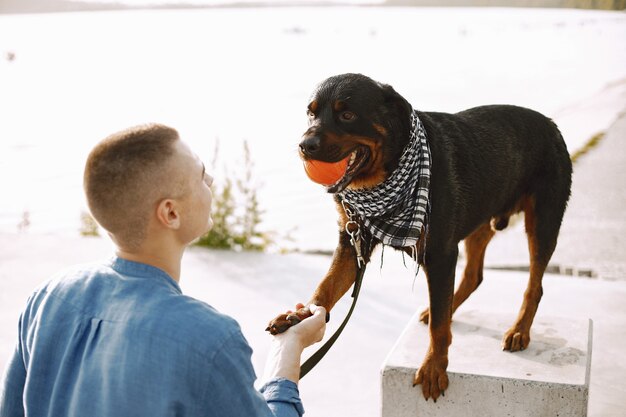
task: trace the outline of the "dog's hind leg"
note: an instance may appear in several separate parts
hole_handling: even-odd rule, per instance
[[[554,194],[538,193],[531,197],[524,198],[522,205],[525,216],[525,225],[530,255],[530,277],[519,314],[515,324],[505,333],[502,343],[503,350],[517,351],[526,349],[530,341],[530,329],[543,293],[542,280],[545,270],[555,249],[562,219],[568,195],[561,198]]]
[[[477,229],[464,240],[466,257],[466,264],[463,277],[455,293],[453,301],[453,313],[458,308],[481,283],[483,279],[483,273],[484,259],[487,246],[495,234],[488,222]]]
[[[489,223],[485,223],[469,235],[464,241],[466,257],[466,264],[463,277],[459,285],[454,294],[453,301],[453,313],[468,298],[470,294],[476,290],[483,280],[483,267],[486,248],[495,233]],[[427,309],[420,314],[420,321],[428,324],[429,318],[429,309]]]

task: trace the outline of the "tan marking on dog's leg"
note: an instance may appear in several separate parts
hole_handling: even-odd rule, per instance
[[[348,220],[342,205],[337,202],[336,207],[339,216],[338,223],[340,231],[338,245],[334,253],[330,268],[314,292],[308,304],[314,304],[323,306],[329,313],[337,302],[350,288],[354,284],[357,272],[356,260],[354,250],[350,245],[347,233],[345,231],[346,224]]]
[[[313,304],[324,307],[327,312],[327,321],[329,316],[328,314],[337,302],[350,288],[355,281],[356,275],[356,263],[352,248],[340,245],[337,249],[328,273],[320,283],[305,308],[298,310],[297,314],[282,314],[271,320],[266,330],[273,334],[281,333],[285,331],[290,327],[310,315],[309,305]]]
[[[536,232],[537,227],[534,206],[534,199],[528,198],[523,202],[523,206],[525,217],[525,222],[530,258],[530,274],[527,288],[525,292],[523,302],[515,324],[506,332],[503,338],[502,346],[503,350],[517,351],[526,349],[530,342],[530,329],[543,293],[542,284],[542,279],[549,260],[549,255],[547,258],[539,253]],[[553,241],[552,248],[557,244]]]
[[[348,291],[355,281],[357,271],[356,264],[352,248],[340,246],[336,250],[333,260],[328,272],[316,289],[308,304],[322,305],[329,313],[339,299]]]
[[[314,292],[310,300],[304,308],[299,310],[298,313],[305,313],[304,316],[310,315],[309,305],[312,304],[323,306],[327,312],[327,321],[329,316],[328,314],[340,298],[345,294],[355,281],[357,270],[356,260],[354,250],[350,245],[348,236],[345,230],[345,226],[348,220],[341,204],[337,203],[336,207],[339,215],[339,241],[329,270]],[[293,315],[286,314],[282,314],[270,321],[267,329],[272,334],[282,333],[294,324]],[[362,252],[367,262],[369,261],[369,252]]]
[[[465,268],[463,277],[456,290],[453,299],[453,313],[469,296],[479,286],[483,279],[483,272],[484,258],[487,245],[495,234],[488,222],[478,228],[464,240],[465,249],[467,262]],[[425,309],[420,316],[420,320],[426,324],[429,322],[429,309]]]
[[[448,365],[448,349],[452,340],[452,334],[450,330],[450,320],[436,327],[430,326],[430,343],[429,348],[421,365],[414,377],[414,386],[421,384],[424,397],[427,401],[431,396],[435,402],[440,395],[445,395],[445,390],[448,388],[449,382],[446,369]]]
[[[484,259],[487,245],[495,234],[488,223],[481,226],[464,240],[466,256],[467,261],[463,277],[455,293],[453,300],[453,312],[457,310],[458,308],[480,284],[483,279],[483,273]]]
[[[421,384],[425,399],[431,397],[436,401],[439,396],[444,394],[449,382],[446,371],[448,363],[448,349],[452,340],[451,326],[452,306],[454,287],[454,277],[458,248],[456,246],[445,252],[437,252],[437,256],[424,266],[428,284],[431,315],[429,325],[430,344],[429,349],[420,368],[415,374],[414,385]]]

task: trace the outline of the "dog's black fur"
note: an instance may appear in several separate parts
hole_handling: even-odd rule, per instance
[[[530,253],[530,280],[517,321],[504,335],[503,349],[514,351],[525,349],[530,341],[529,331],[542,293],[541,279],[555,247],[562,219],[570,193],[572,166],[566,146],[556,125],[549,119],[533,110],[509,105],[480,106],[457,113],[417,112],[425,129],[432,156],[429,227],[418,244],[418,258],[426,273],[430,298],[430,309],[422,313],[421,319],[430,326],[431,346],[415,378],[415,384],[422,384],[424,397],[436,399],[447,387],[447,353],[451,338],[450,327],[451,315],[481,282],[485,248],[496,231],[506,227],[510,215],[524,210]],[[302,158],[334,162],[357,150],[358,168],[346,175],[346,183],[329,187],[331,193],[346,187],[365,188],[379,184],[397,167],[400,156],[409,138],[411,105],[391,87],[359,74],[345,74],[332,77],[321,83],[313,94],[309,107],[310,125],[300,145]],[[328,312],[353,283],[355,274],[354,255],[343,227],[347,220],[340,206],[340,240],[330,270],[315,292],[309,303],[325,306]],[[455,269],[458,255],[458,242],[465,240],[467,265],[458,289],[454,294]],[[294,323],[282,315],[270,323],[272,333],[283,331]],[[366,260],[379,242],[368,238],[365,247]],[[306,308],[297,314],[306,317]],[[410,248],[396,248],[408,252]]]

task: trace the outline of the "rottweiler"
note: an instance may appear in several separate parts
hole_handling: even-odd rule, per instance
[[[360,74],[343,74],[328,78],[319,84],[312,95],[307,110],[309,125],[299,146],[301,159],[334,162],[353,155],[343,178],[328,188],[336,200],[339,214],[339,241],[328,272],[314,292],[308,304],[322,305],[329,311],[354,283],[357,270],[355,252],[345,227],[349,219],[341,203],[340,193],[344,190],[368,190],[384,182],[399,168],[399,162],[411,135],[411,115],[415,114],[423,126],[430,153],[431,169],[428,213],[416,246],[394,248],[413,255],[425,272],[429,291],[429,308],[421,314],[421,320],[429,325],[430,347],[414,379],[414,385],[421,384],[424,397],[436,400],[448,387],[447,367],[452,314],[480,284],[483,278],[483,265],[486,247],[496,232],[507,227],[511,215],[523,211],[530,256],[530,277],[519,314],[511,328],[504,333],[502,348],[512,352],[526,349],[530,341],[530,330],[542,293],[542,277],[555,248],[562,220],[570,194],[572,165],[563,137],[554,122],[536,111],[511,105],[489,105],[472,108],[455,114],[414,111],[410,103],[389,85],[380,83]],[[311,313],[305,307],[290,315],[281,314],[270,322],[268,329],[272,334],[280,333]],[[461,239],[465,245],[466,265],[458,288],[454,291],[456,263]],[[363,234],[362,256],[368,262],[373,249],[382,242],[366,230]]]

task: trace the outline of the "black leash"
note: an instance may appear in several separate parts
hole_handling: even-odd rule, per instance
[[[357,214],[342,202],[343,207],[349,219],[345,227],[346,232],[350,235],[350,241],[355,250],[355,254],[357,265],[357,271],[352,294],[353,302],[343,322],[327,342],[317,351],[301,365],[300,374],[301,379],[315,366],[316,366],[329,350],[338,338],[347,324],[353,312],[357,302],[361,287],[363,277],[365,270],[365,262],[361,252],[361,247],[360,226],[357,220]],[[351,227],[357,227],[353,230],[350,230]]]
[[[363,267],[358,270],[352,295],[353,299],[352,304],[347,315],[341,325],[331,337],[324,345],[302,364],[300,371],[300,378],[302,378],[322,359],[338,338],[341,333],[348,322],[356,305],[360,290],[363,276],[365,271],[365,267]]]

